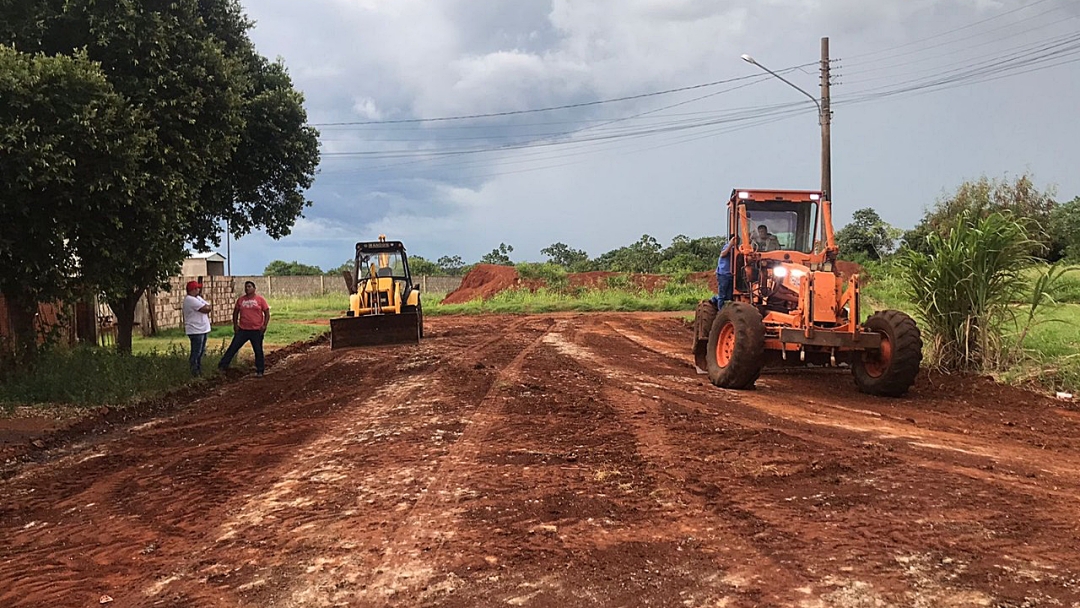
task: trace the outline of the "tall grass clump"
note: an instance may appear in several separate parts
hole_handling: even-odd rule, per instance
[[[949,370],[989,371],[1002,368],[1007,363],[1009,347],[1004,337],[1016,326],[1014,302],[1021,301],[1030,284],[1025,279],[1025,271],[1037,262],[1032,255],[1038,244],[1031,240],[1022,224],[1007,214],[993,213],[983,218],[962,215],[944,232],[927,235],[928,254],[910,250],[901,257],[907,299],[912,302],[930,347],[929,358],[931,363]],[[1036,310],[1043,300],[1041,295],[1032,301]]]
[[[158,395],[191,382],[187,349],[176,345],[165,350],[131,355],[120,354],[114,349],[104,349],[84,346],[70,349],[58,348],[46,351],[33,367],[24,369],[6,378],[0,386],[0,403],[12,405],[50,403],[82,406],[121,405],[143,397]],[[214,370],[224,349],[207,350],[202,362],[203,370]]]

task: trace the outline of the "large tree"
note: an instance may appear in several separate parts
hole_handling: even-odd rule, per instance
[[[1060,204],[1051,212],[1050,223],[1051,241],[1053,246],[1050,259],[1055,261],[1062,258],[1066,258],[1073,262],[1080,261],[1080,195],[1068,202]]]
[[[870,260],[880,260],[892,251],[895,243],[895,229],[881,218],[873,208],[864,208],[855,211],[851,221],[836,233],[836,241],[842,256],[846,259],[854,259],[858,261],[862,258]]]
[[[151,134],[135,175],[140,184],[135,206],[96,207],[84,203],[81,213],[109,218],[109,230],[84,234],[72,242],[87,281],[100,286],[118,315],[118,349],[129,352],[136,302],[147,289],[156,289],[177,272],[188,243],[200,249],[220,242],[220,223],[226,220],[234,237],[262,227],[273,239],[286,235],[307,204],[302,192],[310,185],[318,159],[317,133],[307,125],[301,95],[294,90],[285,68],[256,54],[247,34],[251,26],[235,0],[150,0],[143,2],[74,3],[63,0],[0,0],[1,13],[12,16],[0,26],[0,41],[24,50],[66,54],[84,48],[89,58],[100,62],[109,82],[137,114],[140,126]]]
[[[138,128],[139,116],[112,87],[100,67],[81,52],[66,57],[24,53],[0,45],[0,289],[7,303],[19,361],[33,358],[38,340],[33,320],[39,303],[65,298],[80,290],[75,278],[79,273],[80,260],[76,246],[84,236],[109,229],[115,221],[112,213],[100,213],[104,208],[113,211],[130,208],[141,185],[137,168],[150,134]]]
[[[627,246],[607,252],[598,257],[595,262],[598,269],[608,271],[638,273],[651,273],[658,272],[661,260],[662,245],[653,237],[645,233],[637,242]]]
[[[995,213],[1002,213],[1019,221],[1026,231],[1032,238],[1038,251],[1032,252],[1040,257],[1052,259],[1052,252],[1061,247],[1053,242],[1051,231],[1051,215],[1056,205],[1053,188],[1041,190],[1035,185],[1033,177],[1027,172],[1011,180],[1006,178],[992,179],[984,176],[976,180],[965,181],[951,194],[940,199],[928,210],[919,224],[903,235],[903,244],[908,249],[929,254],[928,235],[935,234],[946,236],[951,227],[961,218],[984,218]]]
[[[498,265],[511,266],[514,264],[508,255],[513,252],[513,246],[501,242],[498,247],[481,257],[480,263]]]
[[[571,271],[580,271],[587,270],[589,259],[588,254],[583,250],[574,249],[567,245],[561,242],[556,242],[549,246],[540,250],[540,253],[548,257],[550,262]]]
[[[324,273],[318,266],[305,264],[296,261],[288,262],[281,260],[274,260],[265,267],[263,273],[266,276],[314,276],[321,275]],[[351,265],[349,270],[352,271]]]
[[[466,265],[460,255],[442,256],[435,262],[441,273],[451,276],[460,276],[463,272]]]

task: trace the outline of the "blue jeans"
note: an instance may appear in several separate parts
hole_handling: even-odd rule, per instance
[[[725,274],[717,273],[718,294],[711,299],[718,309],[722,306],[725,301],[730,301],[733,297],[733,276],[730,274]]]
[[[206,349],[209,333],[201,334],[188,334],[191,346],[191,352],[189,358],[189,364],[192,376],[196,377],[201,375],[201,361]]]
[[[260,330],[249,330],[239,329],[235,333],[229,346],[223,356],[218,366],[222,370],[228,368],[232,360],[245,343],[250,342],[255,356],[255,365],[257,373],[263,373],[265,366],[263,343],[264,333]]]

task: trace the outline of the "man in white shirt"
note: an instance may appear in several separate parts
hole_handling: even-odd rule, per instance
[[[189,360],[192,376],[197,377],[201,375],[201,360],[205,352],[211,325],[209,314],[211,310],[211,305],[201,297],[202,285],[195,281],[191,281],[186,284],[187,294],[184,299],[182,307],[185,329],[191,344],[191,352]]]

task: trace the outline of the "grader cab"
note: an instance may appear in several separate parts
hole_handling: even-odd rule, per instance
[[[697,368],[706,370],[714,386],[743,390],[753,386],[765,366],[812,364],[822,366],[851,365],[859,390],[874,395],[901,396],[913,385],[921,361],[922,343],[916,323],[903,312],[893,310],[877,311],[862,322],[859,275],[842,276],[837,267],[838,252],[831,221],[831,204],[819,191],[745,190],[733,190],[727,205],[728,234],[737,243],[729,251],[733,280],[732,299],[718,307],[712,300],[701,301],[696,310],[694,352]]]
[[[354,272],[344,271],[344,277],[350,296],[350,306],[344,317],[331,319],[331,349],[407,343],[417,344],[423,335],[423,316],[419,286],[413,284],[404,245],[399,241],[389,241],[381,234],[378,241],[356,243],[355,247]]]

